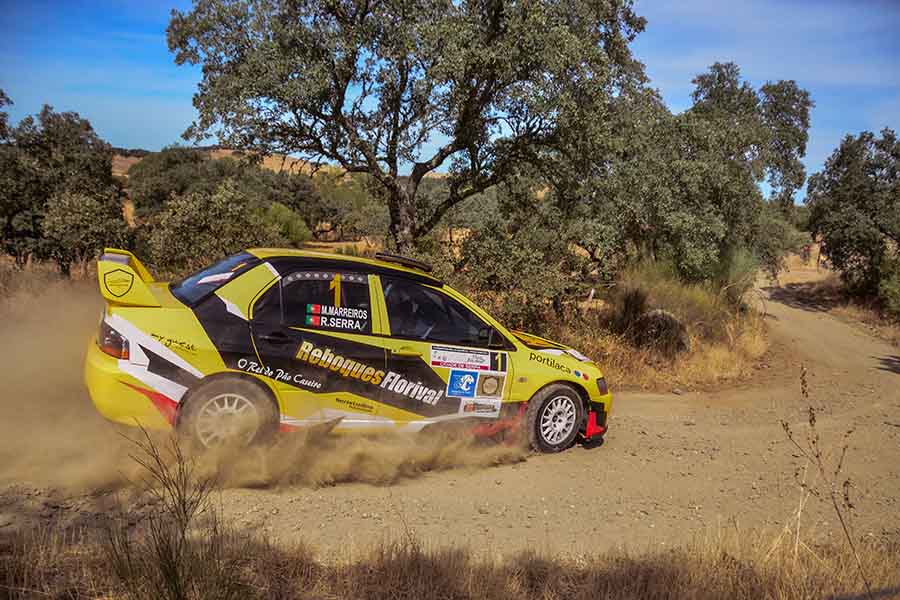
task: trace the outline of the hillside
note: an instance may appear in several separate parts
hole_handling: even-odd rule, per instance
[[[286,171],[293,174],[301,173],[311,174],[315,165],[307,161],[280,154],[274,154],[263,158],[262,167],[277,172]],[[133,150],[114,148],[113,165],[113,175],[119,177],[127,177],[130,168],[141,161],[150,152],[142,150]],[[205,152],[213,159],[230,158],[239,158],[242,152],[216,146],[198,148]],[[341,169],[328,165],[320,165],[319,172],[339,173]],[[425,177],[440,179],[447,177],[446,173],[431,172]]]

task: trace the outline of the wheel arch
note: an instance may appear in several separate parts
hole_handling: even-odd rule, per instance
[[[183,408],[190,400],[192,395],[207,385],[219,380],[228,379],[236,379],[249,382],[253,384],[265,393],[266,397],[271,401],[275,409],[279,420],[282,413],[282,406],[278,395],[270,383],[264,379],[251,374],[240,371],[221,371],[204,377],[187,391],[178,403],[175,417],[174,426],[178,426]]]
[[[584,423],[578,424],[581,430],[586,424],[587,415],[590,410],[590,398],[588,390],[584,386],[579,383],[567,380],[554,380],[547,383],[534,392],[534,394],[528,399],[529,403],[551,386],[560,384],[569,386],[577,392],[582,402],[583,406]]]

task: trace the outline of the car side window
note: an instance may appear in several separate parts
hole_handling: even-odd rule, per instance
[[[328,330],[352,333],[372,333],[371,304],[368,277],[361,274],[303,270],[294,272],[284,277],[281,282],[281,300],[283,308],[283,322],[286,326]]]
[[[276,283],[263,293],[256,301],[253,306],[252,318],[254,322],[273,324],[280,324],[282,320],[281,305],[281,287],[279,283]]]
[[[436,290],[408,280],[382,277],[383,289],[392,336],[425,341],[468,346],[485,347],[503,345],[499,334],[490,326],[456,300]]]

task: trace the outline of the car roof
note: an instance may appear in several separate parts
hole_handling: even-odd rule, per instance
[[[438,286],[443,286],[441,281],[421,270],[408,267],[392,262],[371,258],[316,251],[285,248],[251,248],[246,251],[261,260],[274,259],[295,259],[299,262],[308,263],[313,267],[318,263],[333,268],[340,263],[347,263],[347,267],[366,273],[387,274],[406,277]]]

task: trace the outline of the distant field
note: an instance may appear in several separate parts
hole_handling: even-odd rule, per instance
[[[277,172],[285,171],[294,174],[300,173],[311,174],[314,167],[313,163],[285,155],[275,154],[264,158],[261,165],[265,168]],[[112,170],[115,177],[127,177],[130,168],[141,161],[142,157],[134,156],[126,156],[114,153]],[[217,159],[235,157],[237,151],[226,149],[207,150],[210,158]],[[318,167],[320,172],[340,173],[340,168],[326,165]],[[438,173],[434,172],[426,175],[426,177],[440,179],[447,177],[447,173]]]
[[[118,177],[127,177],[129,169],[135,164],[139,163],[142,158],[131,156],[124,156],[117,154],[113,155],[112,168],[112,175]]]

